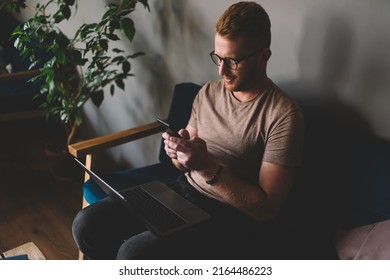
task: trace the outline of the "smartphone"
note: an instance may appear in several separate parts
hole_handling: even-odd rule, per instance
[[[159,118],[157,118],[157,120],[160,124],[161,128],[162,126],[163,131],[165,131],[169,134],[174,137],[182,138],[178,132],[171,127],[169,123],[166,122],[166,121]]]

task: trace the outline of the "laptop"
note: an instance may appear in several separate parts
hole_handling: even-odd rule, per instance
[[[105,193],[115,202],[131,213],[141,221],[147,228],[160,237],[165,236],[207,220],[211,218],[209,214],[186,199],[171,189],[163,183],[158,181],[154,181],[132,187],[127,188],[119,192],[112,187],[88,168],[76,158],[75,159]]]

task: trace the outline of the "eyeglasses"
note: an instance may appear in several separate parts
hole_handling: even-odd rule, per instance
[[[217,55],[214,50],[210,53],[210,56],[213,62],[218,66],[222,65],[221,64],[221,61],[224,61],[224,66],[232,70],[236,70],[238,68],[238,64],[248,58],[253,56],[262,51],[263,50],[258,50],[251,54],[242,58],[238,59],[228,58],[230,57],[223,58]]]

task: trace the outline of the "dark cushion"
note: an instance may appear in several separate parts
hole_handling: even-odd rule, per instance
[[[201,87],[201,86],[194,83],[187,82],[189,83],[180,83],[175,86],[171,103],[170,109],[167,120],[174,130],[179,130],[185,128],[189,120],[192,110],[192,106],[194,99]],[[162,140],[161,144],[159,158],[160,162],[171,164],[171,160],[166,154],[164,150],[164,145]]]

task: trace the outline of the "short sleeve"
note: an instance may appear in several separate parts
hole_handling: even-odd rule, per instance
[[[299,167],[301,163],[304,140],[304,120],[302,111],[299,109],[294,109],[284,117],[280,119],[273,129],[269,132],[269,136],[266,143],[263,159],[263,161],[277,164],[285,166]]]

